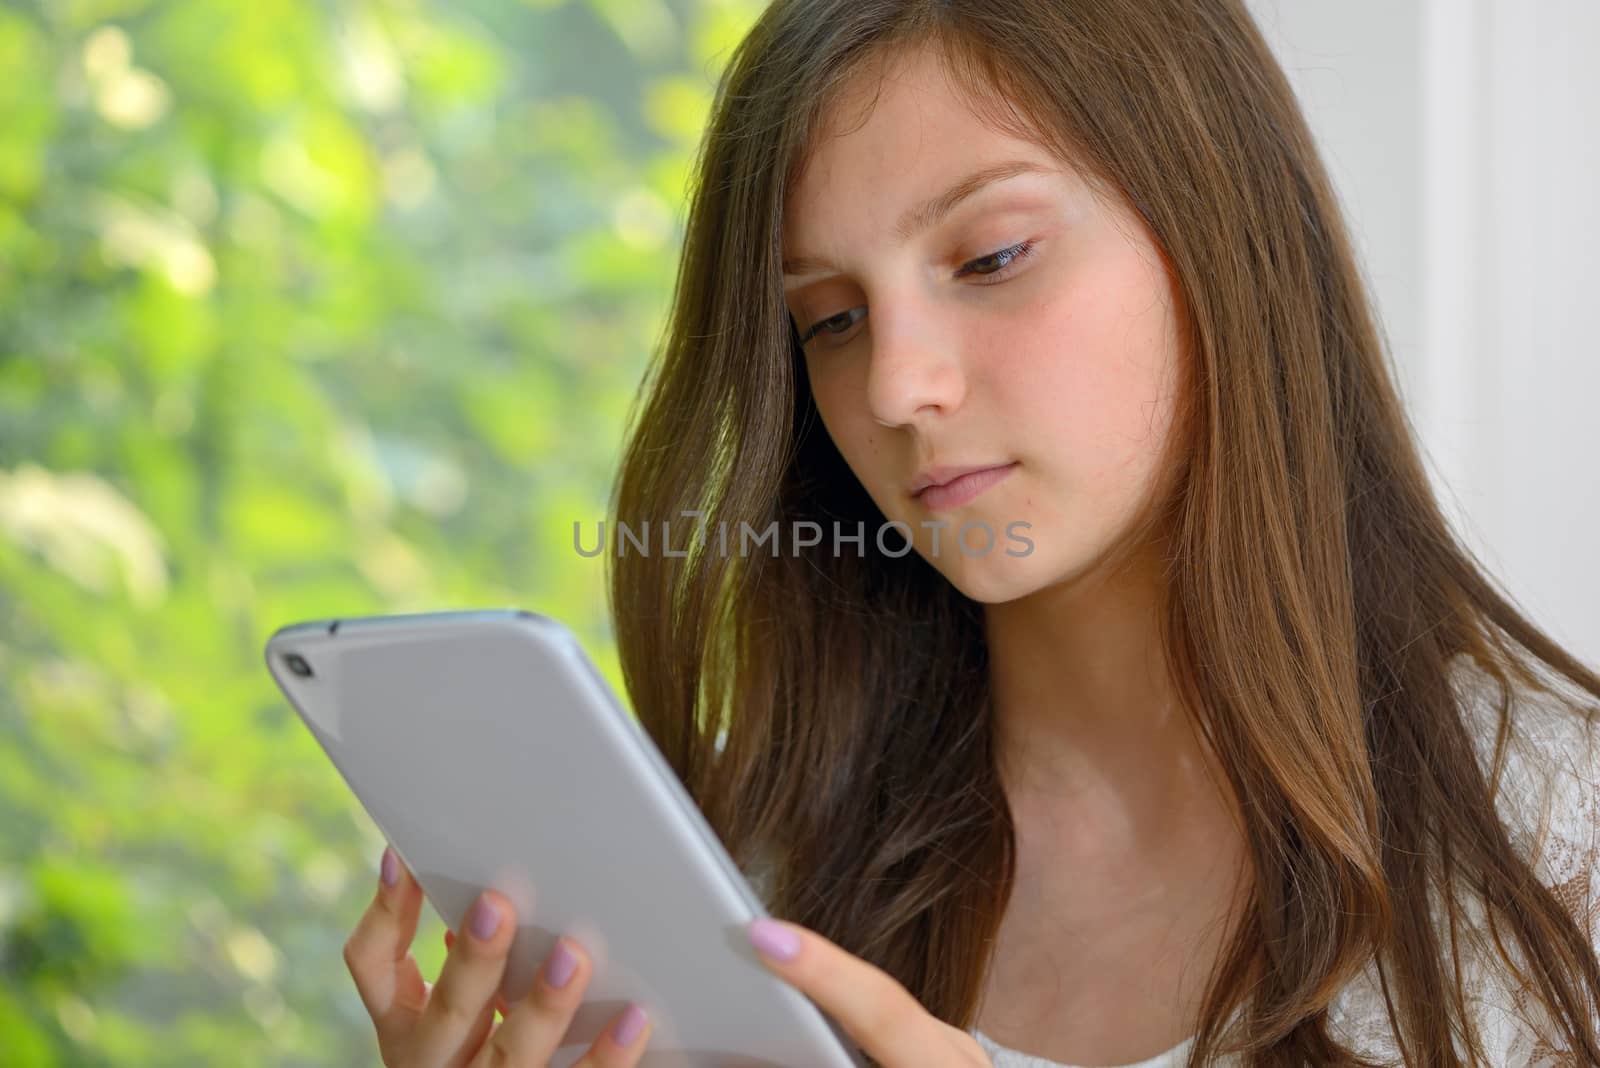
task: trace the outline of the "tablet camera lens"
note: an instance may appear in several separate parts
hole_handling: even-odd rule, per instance
[[[315,676],[310,664],[304,657],[297,653],[289,653],[284,656],[284,661],[289,670],[295,675],[302,678],[310,678]]]

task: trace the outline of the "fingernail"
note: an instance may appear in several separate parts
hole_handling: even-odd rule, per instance
[[[399,863],[391,847],[386,846],[382,855],[380,866],[380,873],[383,884],[387,887],[394,887],[399,881]]]
[[[793,960],[800,950],[800,941],[798,935],[777,921],[769,918],[763,918],[751,923],[748,929],[750,939],[757,950],[767,957],[779,961]]]
[[[549,985],[556,988],[564,987],[577,969],[578,961],[576,957],[567,947],[564,942],[558,940],[545,965],[544,976]]]
[[[480,897],[473,907],[469,920],[469,927],[472,935],[480,940],[488,940],[494,935],[500,924],[500,918],[497,908],[485,897]]]
[[[646,1022],[645,1012],[635,1004],[630,1004],[625,1010],[614,1027],[612,1035],[614,1042],[621,1046],[628,1046],[638,1037]]]

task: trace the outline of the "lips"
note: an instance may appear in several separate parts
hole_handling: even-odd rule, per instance
[[[912,496],[927,510],[934,512],[954,509],[970,502],[999,482],[1007,478],[1018,465],[1017,461],[1005,464],[971,468],[941,483],[929,483]],[[931,471],[927,477],[936,477]]]
[[[930,468],[918,474],[911,484],[909,490],[911,496],[919,496],[928,488],[946,485],[967,475],[1009,466],[1011,462],[958,466],[943,466]]]

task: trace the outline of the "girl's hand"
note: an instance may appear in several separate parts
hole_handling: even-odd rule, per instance
[[[973,1036],[930,1015],[898,981],[877,967],[850,954],[816,932],[776,919],[761,919],[749,925],[750,938],[769,969],[802,991],[845,1030],[855,1042],[883,1068],[992,1068],[992,1063]]]
[[[424,899],[422,890],[391,849],[384,850],[378,891],[345,946],[344,958],[373,1023],[384,1065],[398,1068],[545,1068],[569,1027],[592,972],[586,952],[572,939],[560,938],[527,995],[511,1005],[497,1004],[505,1018],[496,1023],[497,994],[516,927],[513,907],[504,896],[486,890],[453,938],[436,984],[425,983],[410,949]],[[648,1045],[649,1021],[637,1006],[629,1005],[575,1063],[572,1068],[633,1068]]]

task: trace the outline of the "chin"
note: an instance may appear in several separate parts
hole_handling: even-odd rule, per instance
[[[1031,558],[1008,556],[998,547],[986,557],[967,557],[957,556],[928,561],[967,598],[982,604],[1001,604],[1025,598],[1050,584],[1050,580]]]

